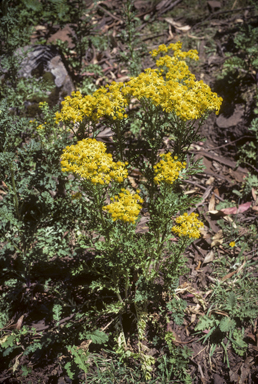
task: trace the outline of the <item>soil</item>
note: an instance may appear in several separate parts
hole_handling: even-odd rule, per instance
[[[211,243],[220,229],[218,222],[222,213],[209,213],[216,210],[216,205],[220,202],[233,196],[233,189],[240,190],[242,184],[251,168],[242,163],[238,165],[239,149],[253,137],[248,128],[252,119],[253,97],[256,91],[257,84],[252,75],[246,77],[246,83],[237,83],[225,88],[225,80],[218,80],[232,36],[238,29],[243,20],[247,20],[253,27],[258,25],[258,19],[251,8],[247,8],[243,1],[232,9],[223,2],[210,2],[209,7],[200,0],[200,6],[193,5],[189,2],[177,1],[175,6],[170,8],[172,1],[144,1],[136,0],[135,10],[141,22],[139,28],[149,49],[164,43],[166,44],[180,40],[185,44],[186,49],[197,47],[200,55],[200,64],[192,69],[198,79],[202,79],[206,83],[223,98],[223,103],[219,116],[212,114],[202,127],[203,141],[195,143],[190,147],[189,156],[193,155],[195,159],[202,158],[205,166],[204,172],[190,181],[195,193],[202,197],[202,202],[195,211],[207,218],[205,223],[206,231],[188,250],[186,256],[190,274],[181,277],[180,284],[181,292],[180,297],[188,302],[188,312],[181,327],[173,322],[168,324],[169,330],[175,334],[175,346],[188,346],[193,352],[188,369],[194,383],[212,383],[216,384],[231,383],[258,383],[258,345],[257,318],[245,331],[248,352],[241,358],[232,349],[228,349],[229,369],[224,359],[223,348],[218,346],[214,354],[210,356],[210,345],[202,343],[194,332],[196,315],[203,313],[195,294],[208,292],[214,267],[207,257],[212,252]],[[40,280],[34,284],[32,293],[33,301],[26,319],[26,325],[33,326],[40,332],[44,332],[50,325],[47,315],[48,307],[51,303],[47,302],[41,289],[40,275],[49,276],[64,284],[70,284],[77,293],[77,300],[81,301],[83,293],[80,288],[81,281],[71,280],[70,271],[72,260],[64,260],[40,266],[38,274]],[[6,366],[0,377],[0,383],[69,383],[76,382],[62,375],[58,362],[51,359],[57,351],[49,351],[49,356],[39,356],[39,360],[32,363],[38,368],[26,378],[13,378],[10,371]],[[124,24],[119,22],[123,17],[122,2],[117,0],[102,1],[95,18],[104,34],[108,32],[114,37],[114,49],[121,46],[115,37],[123,28]],[[128,73],[122,66],[116,64],[111,52],[107,50],[101,54],[89,51],[87,62],[101,65],[107,78],[118,81],[125,81]],[[240,223],[252,223],[256,221],[258,212],[250,207],[237,216]],[[56,38],[67,41],[72,50],[71,41],[67,34],[71,31],[68,25],[63,31],[56,29],[49,38],[49,42],[54,42]],[[38,34],[32,36],[32,43],[40,36],[50,32],[38,27]],[[124,328],[131,332],[129,319],[124,318]],[[141,66],[146,69],[151,63],[145,58]],[[157,32],[151,33],[151,23],[157,25]],[[105,81],[95,76],[96,83],[100,85]],[[242,203],[254,202],[250,195]],[[251,256],[253,261],[258,260],[257,252]],[[219,252],[232,252],[226,250],[220,245]],[[153,350],[153,355],[158,354],[159,350]],[[258,176],[258,168],[253,170]],[[153,327],[149,326],[149,335]],[[45,310],[46,316],[41,317]],[[26,365],[25,358],[22,365]],[[218,3],[216,8],[213,3]]]

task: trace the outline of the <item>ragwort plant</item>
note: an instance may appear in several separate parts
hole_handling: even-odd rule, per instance
[[[76,92],[62,102],[62,110],[56,114],[56,123],[62,123],[73,131],[78,140],[77,144],[65,147],[61,160],[62,171],[75,177],[73,183],[79,185],[80,191],[75,198],[82,199],[90,213],[90,222],[81,222],[81,231],[77,238],[81,247],[96,251],[89,270],[99,277],[91,283],[91,290],[112,292],[118,300],[105,305],[104,313],[114,314],[117,320],[117,351],[123,359],[132,357],[140,361],[146,380],[151,379],[155,359],[148,353],[148,348],[144,344],[152,297],[146,286],[155,288],[161,278],[164,291],[171,292],[173,284],[181,273],[184,266],[183,254],[187,246],[195,239],[199,238],[202,224],[195,213],[188,214],[186,211],[195,204],[196,200],[184,195],[180,187],[180,181],[201,170],[200,163],[185,162],[186,152],[192,142],[197,139],[200,126],[211,111],[218,113],[222,100],[201,81],[196,81],[195,76],[191,74],[186,63],[186,59],[198,59],[197,51],[181,52],[181,42],[167,46],[163,45],[151,52],[153,57],[160,55],[156,62],[158,69],[149,69],[124,84],[115,83],[99,89],[91,95],[82,96],[80,92]],[[138,351],[132,352],[128,347],[120,316],[133,308],[136,320],[138,339]],[[108,147],[96,139],[98,134],[103,127],[112,129],[114,145]],[[136,231],[144,215],[147,219],[147,232]],[[172,138],[170,151],[164,148],[164,139],[168,137]],[[135,172],[140,176],[137,180],[131,179]],[[135,100],[139,103],[136,109],[132,104]],[[138,127],[134,125],[134,119],[138,119]],[[168,55],[169,50],[174,52],[173,56]],[[129,129],[134,126],[134,135]]]

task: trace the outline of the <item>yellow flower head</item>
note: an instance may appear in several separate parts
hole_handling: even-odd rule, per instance
[[[214,110],[218,113],[222,102],[222,98],[218,97],[216,93],[211,92],[210,87],[201,81],[196,81],[195,76],[190,72],[185,60],[187,57],[194,60],[199,60],[197,50],[191,50],[187,52],[181,52],[182,43],[180,42],[166,46],[164,44],[160,45],[158,49],[150,52],[154,58],[159,54],[173,51],[173,57],[168,55],[162,56],[156,61],[157,68],[160,68],[156,75],[160,82],[155,81],[152,72],[158,70],[147,70],[152,77],[152,87],[154,90],[154,95],[148,91],[147,97],[151,97],[154,104],[160,105],[165,112],[173,112],[184,121],[201,118],[206,113]]]
[[[200,229],[204,226],[202,222],[197,219],[198,215],[199,214],[193,213],[192,212],[189,216],[186,212],[184,214],[176,218],[175,223],[180,224],[173,227],[172,226],[172,231],[180,237],[185,236],[196,239],[200,237],[199,227]]]
[[[106,148],[105,144],[94,139],[86,139],[79,141],[76,145],[68,146],[63,150],[63,154],[61,158],[62,172],[70,172],[78,175],[81,177],[90,181],[94,184],[98,184],[103,185],[107,184],[112,180],[121,183],[128,176],[128,172],[123,162],[114,162],[112,159],[112,155],[106,153]]]
[[[184,121],[199,119],[209,112],[214,111],[218,114],[222,101],[222,99],[212,92],[209,86],[200,81],[196,81],[195,76],[191,73],[185,60],[186,58],[198,60],[198,53],[195,49],[183,53],[181,41],[167,46],[162,43],[157,50],[153,50],[150,54],[154,57],[161,54],[156,61],[157,69],[147,69],[137,77],[133,77],[129,82],[125,83],[113,82],[108,86],[100,88],[91,95],[84,96],[79,92],[73,92],[71,96],[67,96],[62,103],[62,111],[56,113],[56,124],[61,121],[74,123],[86,120],[97,122],[101,117],[107,117],[113,119],[117,124],[121,120],[127,118],[126,110],[130,103],[131,98],[135,98],[144,102],[148,99],[153,105],[161,107],[164,112],[174,114]],[[167,55],[171,51],[173,56]]]
[[[108,211],[112,216],[112,221],[120,220],[124,222],[135,223],[139,214],[142,206],[138,204],[143,202],[142,198],[138,194],[134,194],[128,191],[129,190],[122,189],[120,194],[110,201],[114,201],[108,205],[103,207],[103,210]]]
[[[124,115],[125,108],[128,104],[128,100],[121,91],[124,85],[119,83],[114,82],[109,87],[109,89],[101,88],[96,91],[91,95],[83,96],[79,91],[71,93],[71,96],[67,96],[62,103],[62,111],[56,113],[56,123],[62,122],[81,122],[85,119],[96,121],[105,116],[109,116],[114,119],[122,119],[128,115]]]
[[[185,168],[186,164],[187,163],[182,163],[178,161],[176,155],[173,160],[171,153],[163,154],[159,156],[163,159],[154,166],[154,171],[156,175],[154,178],[154,180],[156,184],[160,184],[163,182],[167,184],[173,184],[173,183],[179,176],[181,170]]]
[[[234,246],[235,248],[236,243],[233,241],[229,243],[229,246],[233,248]]]

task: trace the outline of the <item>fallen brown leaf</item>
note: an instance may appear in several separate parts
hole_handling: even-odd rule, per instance
[[[136,183],[134,178],[130,176],[128,176],[128,178],[133,188],[137,188],[138,185]]]
[[[247,202],[247,203],[242,204],[238,206],[221,209],[220,212],[222,212],[227,215],[233,214],[242,213],[249,209],[251,205],[251,202]]]
[[[203,264],[206,264],[214,260],[214,253],[212,249],[205,257],[204,261],[203,259]]]
[[[199,259],[198,266],[194,269],[197,271],[200,269],[201,265],[201,261]]]
[[[224,231],[220,230],[213,236],[212,240],[211,247],[213,247],[217,245],[219,245],[223,243],[223,232]]]
[[[8,189],[8,187],[4,181],[1,182],[3,186],[4,187]]]
[[[123,76],[121,77],[116,79],[116,82],[125,82],[130,80],[130,77],[128,76]]]
[[[223,219],[228,222],[231,223],[231,224],[236,230],[237,226],[234,222],[232,218],[229,216],[225,216]]]
[[[208,211],[213,211],[215,208],[215,197],[213,193],[212,195],[209,202]]]
[[[20,330],[23,322],[24,315],[22,315],[18,320],[16,325],[16,329],[19,330]]]

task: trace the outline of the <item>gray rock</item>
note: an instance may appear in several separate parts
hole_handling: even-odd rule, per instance
[[[245,109],[243,105],[239,105],[237,104],[234,109],[233,113],[228,116],[227,116],[224,114],[223,113],[218,116],[216,120],[216,123],[218,127],[224,129],[236,126],[237,125],[240,123],[244,115]]]
[[[210,13],[213,13],[219,11],[221,8],[221,2],[219,1],[207,1],[207,6]]]
[[[46,46],[37,45],[33,46],[28,46],[18,49],[15,54],[20,57],[25,56],[22,60],[18,74],[22,77],[33,77],[31,76],[42,77],[48,81],[52,81],[56,88],[47,94],[47,95],[51,104],[55,104],[62,101],[65,96],[70,95],[73,90],[74,92],[74,85],[63,62],[60,54],[55,46]]]

